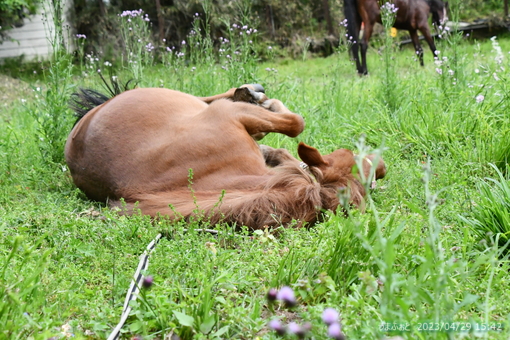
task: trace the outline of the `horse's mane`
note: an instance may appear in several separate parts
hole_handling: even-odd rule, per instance
[[[233,189],[226,191],[222,198],[217,192],[209,192],[185,190],[136,195],[127,201],[127,212],[131,212],[134,206],[134,202],[139,201],[137,207],[143,213],[157,217],[158,213],[188,220],[193,220],[201,219],[214,225],[219,222],[248,226],[253,229],[264,225],[271,226],[287,225],[296,221],[297,225],[302,227],[302,221],[309,221],[313,223],[321,219],[323,212],[328,210],[335,211],[339,204],[337,183],[326,183],[322,173],[317,167],[309,167],[310,174],[292,162],[275,167],[273,176],[253,188],[240,190]],[[342,183],[350,192],[352,202],[359,204],[363,198],[364,188],[352,175]],[[113,206],[120,206],[119,202],[113,202]]]
[[[103,85],[108,93],[107,95],[95,90],[91,89],[79,88],[78,91],[72,94],[69,103],[69,107],[74,111],[77,118],[77,122],[89,111],[121,93],[130,89],[137,85],[132,80],[130,80],[124,84],[119,83],[118,79],[113,77],[108,81],[100,74],[99,74],[103,82]]]

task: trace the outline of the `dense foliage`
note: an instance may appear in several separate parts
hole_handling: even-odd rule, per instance
[[[110,53],[120,44],[114,18],[123,11],[142,9],[150,17],[154,38],[161,45],[163,38],[167,41],[162,45],[179,47],[181,42],[186,39],[189,33],[193,29],[192,22],[198,13],[209,27],[207,32],[212,41],[217,41],[221,37],[227,36],[232,24],[247,25],[263,32],[264,40],[286,48],[294,56],[304,43],[312,50],[328,54],[332,52],[331,45],[336,46],[342,38],[340,23],[343,19],[343,0],[333,0],[311,1],[307,0],[289,1],[260,0],[254,1],[239,0],[235,1],[187,0],[137,0],[104,2],[103,0],[95,1],[75,0],[72,15],[72,20],[78,34],[84,34],[90,38],[86,49]],[[460,20],[470,22],[480,19],[488,19],[500,23],[504,20],[503,5],[502,1],[467,0],[458,2]]]
[[[18,27],[23,25],[23,19],[30,15],[35,13],[37,9],[39,4],[39,0],[0,0],[0,43],[4,39],[8,37],[8,30],[13,27]]]

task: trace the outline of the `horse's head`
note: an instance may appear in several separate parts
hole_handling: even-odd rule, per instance
[[[444,2],[440,0],[431,0],[427,1],[430,7],[430,12],[432,15],[432,23],[437,27],[444,25],[448,20],[447,12],[448,6],[448,2]]]
[[[333,186],[340,191],[343,188],[349,188],[352,202],[358,206],[365,192],[363,187],[359,181],[359,174],[353,173],[353,168],[356,164],[355,154],[350,150],[346,149],[339,149],[327,155],[321,155],[318,150],[301,142],[298,147],[298,153],[303,162],[312,167],[316,167],[322,172],[322,184],[329,186]],[[368,155],[363,161],[363,172],[365,179],[370,180],[369,178],[372,166],[375,166],[374,173],[374,180],[382,178],[386,175],[386,167],[382,158],[375,155]]]

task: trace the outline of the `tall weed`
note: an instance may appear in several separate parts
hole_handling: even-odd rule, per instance
[[[143,15],[143,10],[139,10],[125,11],[119,14],[119,21],[120,31],[124,45],[123,62],[124,66],[128,69],[136,81],[142,84],[145,80],[145,69],[153,65],[154,61],[154,53],[155,47],[151,39],[150,20],[147,14]]]
[[[398,9],[392,2],[387,2],[381,6],[381,19],[385,29],[383,58],[384,70],[384,77],[381,83],[383,97],[383,101],[388,107],[391,114],[393,114],[398,107],[399,94],[398,87],[399,89],[399,84],[395,70],[395,48],[394,40],[391,34],[391,30],[396,19],[396,13]]]
[[[42,158],[46,164],[58,163],[62,163],[64,158],[64,150],[65,140],[69,131],[71,121],[71,117],[68,113],[67,102],[72,87],[71,80],[73,68],[72,59],[67,50],[64,35],[65,33],[64,28],[63,2],[59,0],[51,2],[49,11],[52,13],[54,31],[50,31],[50,36],[49,41],[52,47],[52,54],[49,69],[45,71],[44,76],[46,83],[44,87],[33,87],[37,93],[34,107],[28,107],[29,112],[35,120],[37,125],[37,142]]]

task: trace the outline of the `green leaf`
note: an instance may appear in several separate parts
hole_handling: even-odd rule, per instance
[[[129,328],[132,333],[136,333],[141,330],[143,325],[141,321],[139,320],[137,320],[130,324]]]
[[[173,311],[173,312],[175,316],[178,320],[180,324],[184,326],[193,327],[194,322],[194,318],[183,313],[177,311]]]
[[[219,337],[221,336],[228,331],[229,327],[230,326],[225,326],[223,327],[216,332],[211,335],[211,337]]]
[[[222,304],[226,304],[226,302],[225,298],[221,297],[222,296],[219,296],[215,297],[215,300],[218,302]]]
[[[425,214],[422,209],[421,209],[417,206],[409,201],[406,201],[405,203],[409,209],[413,212],[418,214],[422,216],[425,216]]]
[[[216,319],[214,315],[209,315],[209,316],[205,318],[204,322],[200,325],[200,331],[205,334],[207,334],[211,331],[213,327],[216,323]]]

